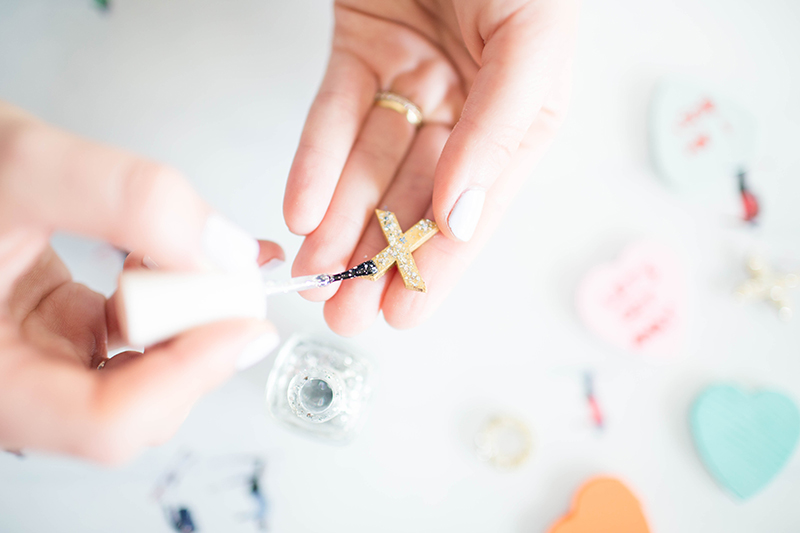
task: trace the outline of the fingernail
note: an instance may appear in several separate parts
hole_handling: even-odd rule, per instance
[[[261,272],[265,273],[273,271],[285,264],[284,260],[277,258],[273,258],[260,267]]]
[[[230,273],[250,272],[256,269],[259,250],[258,242],[243,230],[227,219],[218,214],[212,214],[207,219],[202,238],[203,249],[206,255],[216,267]]]
[[[156,269],[158,268],[158,264],[149,256],[145,255],[142,260],[142,264],[147,268],[150,269]]]
[[[483,207],[486,193],[484,189],[472,188],[463,192],[452,209],[448,219],[448,226],[455,237],[461,241],[469,241],[472,237],[479,221]]]
[[[241,371],[254,365],[266,357],[270,352],[276,348],[279,343],[279,336],[273,331],[264,334],[248,344],[240,354],[236,364],[236,369]]]

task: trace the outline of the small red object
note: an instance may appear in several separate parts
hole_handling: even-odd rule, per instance
[[[603,429],[603,415],[594,393],[594,379],[591,372],[587,372],[584,376],[584,382],[586,399],[589,406],[592,419],[596,427],[599,429]]]
[[[603,418],[602,413],[596,400],[592,395],[588,400],[592,418],[597,428],[603,428]]]
[[[742,194],[742,200],[744,208],[744,220],[748,222],[754,221],[759,213],[759,206],[757,198],[750,192],[745,190]]]
[[[745,171],[740,171],[737,177],[739,181],[739,188],[744,210],[743,219],[747,222],[754,222],[760,212],[760,208],[758,200],[754,194],[749,190],[746,184],[746,175]]]

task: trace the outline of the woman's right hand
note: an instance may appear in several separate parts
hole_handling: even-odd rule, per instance
[[[69,272],[48,243],[54,230],[79,234],[103,240],[119,248],[134,251],[126,261],[126,268],[145,268],[145,262],[166,270],[200,270],[247,271],[284,254],[275,243],[259,243],[212,211],[183,177],[173,170],[113,148],[92,143],[46,125],[12,106],[0,102],[0,449],[37,449],[80,456],[106,463],[119,463],[146,446],[165,441],[184,420],[195,400],[234,373],[240,363],[251,363],[275,348],[279,340],[273,325],[260,320],[232,320],[196,328],[140,352],[124,352],[107,361],[108,350],[123,344],[112,301],[72,280]]]

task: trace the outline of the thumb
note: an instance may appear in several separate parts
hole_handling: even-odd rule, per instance
[[[117,421],[111,426],[110,450],[124,458],[135,452],[139,447],[161,443],[170,437],[183,421],[199,398],[224,382],[236,371],[251,366],[268,355],[279,344],[279,337],[274,327],[268,322],[253,320],[233,320],[212,324],[189,331],[136,357],[117,363],[113,357],[97,375],[100,381],[96,397],[104,407],[105,417]],[[134,448],[126,447],[126,443],[134,443]]]
[[[89,448],[83,454],[108,462],[119,462],[134,454],[142,447],[161,443],[171,437],[199,398],[225,381],[236,371],[250,366],[269,354],[279,343],[278,331],[268,322],[252,320],[235,320],[212,324],[185,333],[166,343],[147,350],[145,354],[130,356],[118,361],[116,356],[109,361],[104,368],[96,373],[98,384],[94,398],[97,403],[93,428],[100,434],[99,443],[86,443]]]
[[[128,352],[110,359],[103,369],[92,371],[48,357],[32,357],[22,349],[15,357],[6,358],[15,379],[0,389],[0,418],[3,422],[3,444],[15,448],[30,448],[71,454],[110,464],[117,464],[130,458],[144,447],[162,442],[174,433],[196,401],[205,393],[219,385],[235,371],[240,361],[251,362],[259,355],[264,356],[278,345],[278,336],[272,324],[256,320],[231,320],[194,329],[138,355]]]

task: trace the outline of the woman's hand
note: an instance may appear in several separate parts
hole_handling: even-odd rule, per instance
[[[154,263],[165,269],[221,269],[231,271],[252,269],[283,253],[277,245],[257,242],[210,210],[182,177],[172,170],[112,148],[96,145],[42,124],[13,107],[0,103],[0,448],[17,449],[33,448],[71,454],[109,463],[123,461],[145,446],[163,441],[171,435],[201,395],[222,382],[236,370],[237,361],[254,362],[253,350],[264,355],[279,342],[271,324],[255,320],[232,320],[195,329],[143,352],[124,352],[107,361],[108,350],[123,344],[113,302],[75,282],[48,243],[52,231],[61,230],[102,239],[120,248],[135,251],[126,259],[125,268],[146,268]]]
[[[340,271],[372,257],[387,245],[372,211],[378,206],[395,212],[404,231],[422,217],[435,218],[442,232],[413,255],[429,289],[427,295],[407,290],[394,269],[377,282],[356,281],[305,293],[310,300],[326,300],[325,318],[339,334],[352,335],[366,328],[382,309],[388,323],[399,328],[412,327],[434,312],[489,236],[521,184],[551,140],[566,106],[576,5],[570,0],[338,0],[332,53],[325,78],[310,111],[290,173],[284,205],[285,218],[291,231],[307,236],[293,265],[293,275]],[[390,91],[408,98],[422,109],[425,123],[417,129],[400,113],[373,105],[377,91]]]

